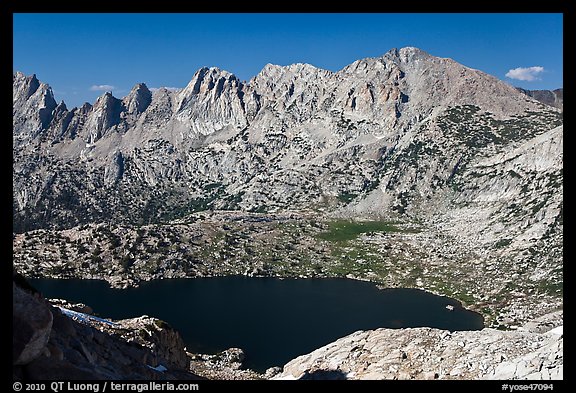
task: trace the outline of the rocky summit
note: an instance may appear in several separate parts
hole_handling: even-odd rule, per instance
[[[359,60],[334,73],[308,64],[268,65],[247,83],[227,71],[205,67],[195,72],[189,84],[181,90],[151,89],[139,82],[123,99],[107,93],[79,108],[68,109],[64,102],[57,103],[49,85],[17,71],[13,77],[13,222],[14,266],[28,277],[104,278],[116,287],[128,287],[150,279],[238,274],[286,277],[347,277],[372,281],[386,287],[416,287],[456,298],[483,315],[491,328],[517,329],[536,318],[563,308],[563,134],[562,89],[550,94],[521,91],[480,71],[411,47],[391,50],[380,57]]]

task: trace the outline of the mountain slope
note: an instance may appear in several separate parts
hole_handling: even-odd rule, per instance
[[[557,108],[563,111],[563,88],[552,90],[528,90],[520,88],[517,88],[518,90],[527,95],[534,98],[539,101],[546,104]]]
[[[22,230],[40,227],[63,227],[111,218],[128,222],[151,222],[178,216],[204,207],[271,210],[292,207],[324,206],[330,209],[337,207],[338,196],[365,193],[382,179],[383,166],[397,160],[402,153],[421,154],[417,147],[425,143],[428,149],[447,143],[451,150],[439,152],[443,162],[434,164],[438,176],[447,179],[456,163],[457,151],[507,148],[510,143],[544,132],[561,123],[560,115],[521,94],[511,87],[481,72],[464,67],[451,60],[435,58],[413,47],[391,51],[379,58],[359,60],[335,74],[302,64],[283,67],[269,65],[245,85],[233,75],[215,68],[198,70],[187,87],[178,92],[160,90],[151,94],[144,84],[138,84],[123,101],[106,92],[92,107],[88,105],[68,111],[63,103],[57,106],[48,86],[17,72],[14,81],[15,230]],[[452,137],[450,117],[469,116],[458,112],[459,106],[470,107],[485,124],[485,130],[461,129]],[[399,192],[391,187],[397,176],[392,174],[386,185],[382,214],[387,216],[402,199]],[[497,127],[511,127],[511,135],[500,135]],[[435,123],[448,116],[447,130]],[[520,126],[534,128],[523,134]],[[53,211],[50,217],[44,217],[47,210]]]
[[[136,227],[207,219],[190,213],[217,210],[288,215],[298,211],[308,218],[359,218],[419,224],[422,234],[407,235],[403,247],[413,248],[421,263],[387,257],[384,238],[372,239],[385,267],[378,277],[360,276],[393,285],[418,286],[445,294],[470,295],[472,303],[498,308],[501,316],[540,312],[524,298],[530,293],[544,309],[559,307],[562,298],[563,126],[562,112],[538,101],[491,76],[448,59],[435,57],[416,48],[393,49],[380,57],[359,60],[334,73],[305,64],[268,65],[249,82],[242,82],[231,73],[215,68],[198,69],[185,89],[152,91],[140,83],[122,100],[105,93],[94,104],[68,110],[64,103],[56,104],[50,88],[33,77],[14,74],[13,145],[13,228],[18,234],[37,229],[33,236],[50,236],[86,224],[106,223],[137,232]],[[179,258],[164,268],[176,275],[214,274],[213,266],[220,263],[228,274],[249,271],[287,273],[280,261],[261,262],[248,251],[227,265],[217,258],[204,270],[207,255],[193,255],[200,262],[187,271]],[[324,257],[301,271],[335,274],[330,265],[331,249],[312,245],[307,252]],[[41,252],[31,255],[16,249],[15,263],[22,272],[47,268]],[[150,279],[167,261],[159,257],[157,266],[146,267],[152,272],[118,269],[131,280]],[[118,267],[127,250],[120,250],[104,262]],[[87,273],[78,258],[69,263],[70,271]],[[393,266],[406,270],[392,275]],[[349,275],[353,266],[339,271]]]

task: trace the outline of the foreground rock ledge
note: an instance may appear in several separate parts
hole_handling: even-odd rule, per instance
[[[359,331],[291,361],[285,365],[282,373],[273,379],[427,379],[520,379],[543,380],[563,378],[563,333],[561,325],[545,333],[539,333],[531,331],[503,331],[486,328],[480,331],[467,331],[451,332],[430,328],[392,329],[379,329],[368,331]]]

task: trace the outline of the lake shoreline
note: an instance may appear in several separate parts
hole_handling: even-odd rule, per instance
[[[112,289],[105,282],[88,280],[29,280],[47,297],[64,299],[89,305],[99,316],[114,320],[149,315],[165,320],[180,331],[191,351],[197,353],[216,353],[231,347],[239,347],[246,351],[248,367],[262,372],[269,367],[280,365],[293,358],[355,331],[384,327],[399,328],[425,326],[451,330],[478,330],[484,327],[482,315],[462,307],[459,301],[420,290],[393,288],[383,291],[371,283],[348,279],[293,279],[236,277],[160,280],[144,283],[137,288],[123,289]],[[287,351],[284,357],[277,361],[258,362],[258,351],[269,351],[268,357],[281,352],[283,347]],[[57,285],[72,287],[58,292]],[[313,327],[303,328],[303,321]],[[172,307],[175,317],[168,314]],[[306,332],[303,337],[299,335],[299,331]],[[188,319],[192,320],[191,326],[187,326]],[[345,309],[346,318],[341,318]],[[279,328],[283,333],[275,333]]]

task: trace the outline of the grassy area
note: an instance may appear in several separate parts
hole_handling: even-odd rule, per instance
[[[325,240],[337,243],[341,243],[356,239],[360,235],[364,233],[377,232],[399,232],[401,230],[389,222],[377,221],[364,221],[360,222],[346,221],[340,220],[342,221],[333,221],[329,223],[329,230],[318,235],[319,239]]]

